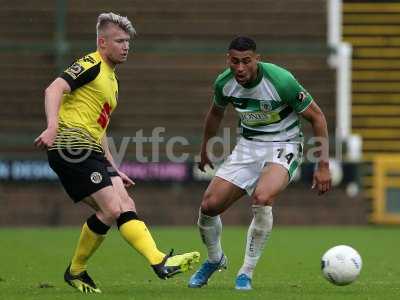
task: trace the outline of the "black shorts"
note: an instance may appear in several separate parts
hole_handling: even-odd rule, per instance
[[[103,153],[87,150],[51,150],[47,152],[49,164],[52,169],[58,176],[65,190],[74,202],[78,202],[105,187],[112,186],[111,177],[119,175],[106,158]]]

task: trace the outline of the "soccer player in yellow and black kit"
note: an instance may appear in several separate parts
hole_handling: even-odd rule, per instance
[[[69,196],[76,202],[82,201],[92,207],[96,212],[84,223],[74,255],[64,275],[65,282],[84,293],[100,293],[101,291],[87,273],[87,262],[101,244],[113,223],[117,224],[120,233],[129,244],[146,258],[158,276],[163,279],[169,278],[188,269],[199,260],[199,252],[192,252],[173,256],[172,252],[167,255],[159,250],[145,224],[137,215],[134,202],[127,193],[126,188],[134,184],[128,176],[119,170],[112,157],[107,143],[106,130],[112,113],[116,107],[118,95],[118,81],[114,72],[115,66],[126,61],[128,53],[130,38],[136,33],[128,18],[111,13],[99,14],[97,25],[97,51],[89,54],[78,60],[70,66],[57,78],[52,82],[45,92],[45,106],[47,121],[47,127],[35,141],[37,147],[47,149],[49,164],[56,173]]]

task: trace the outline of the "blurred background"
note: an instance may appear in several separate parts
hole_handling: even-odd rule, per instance
[[[46,155],[33,147],[33,140],[45,127],[44,90],[72,61],[96,49],[96,20],[99,13],[111,11],[129,17],[139,34],[132,43],[128,62],[118,67],[117,72],[120,81],[119,104],[111,119],[108,135],[112,137],[119,150],[124,137],[133,137],[140,131],[146,137],[151,137],[155,128],[161,127],[163,140],[156,153],[151,142],[143,143],[143,150],[150,162],[144,163],[137,160],[138,145],[133,142],[128,143],[121,168],[137,182],[130,191],[137,204],[139,214],[152,225],[194,225],[197,219],[198,206],[213,172],[199,174],[194,159],[199,150],[203,121],[213,95],[212,85],[216,77],[224,68],[228,44],[237,35],[247,35],[256,39],[261,59],[289,69],[320,105],[328,121],[331,149],[331,169],[335,188],[322,198],[310,189],[313,164],[306,160],[295,181],[276,201],[275,224],[341,224],[400,223],[400,1],[273,0],[156,0],[152,1],[140,0],[74,0],[10,1],[0,0],[2,24],[0,28],[0,99],[2,108],[0,114],[0,226],[47,226],[80,225],[90,212],[83,204],[73,205],[47,164]],[[226,224],[244,225],[250,222],[250,200],[244,197],[222,216]],[[165,154],[168,141],[181,136],[189,142],[185,145],[176,143],[173,150],[177,157],[188,152],[190,158],[182,162],[171,162]],[[237,117],[230,107],[222,127],[229,128],[230,144],[235,145]],[[311,136],[311,128],[303,121],[307,138]]]

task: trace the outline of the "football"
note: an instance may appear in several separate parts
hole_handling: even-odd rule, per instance
[[[321,263],[321,267],[323,275],[328,281],[336,285],[347,285],[351,283],[356,280],[359,275],[362,268],[362,260],[360,255],[356,250],[349,246],[344,245],[340,245],[332,248],[326,251],[322,257]]]

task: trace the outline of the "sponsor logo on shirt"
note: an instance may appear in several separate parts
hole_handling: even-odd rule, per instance
[[[241,112],[240,115],[241,120],[245,125],[250,126],[263,126],[279,121],[280,119],[279,113],[275,112],[269,112],[271,113],[263,112]]]

